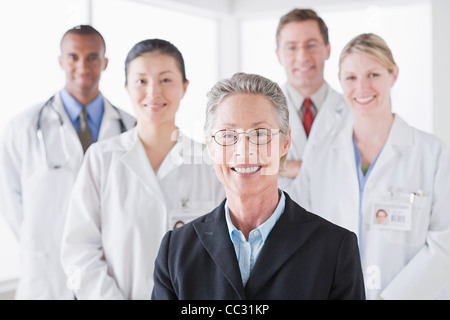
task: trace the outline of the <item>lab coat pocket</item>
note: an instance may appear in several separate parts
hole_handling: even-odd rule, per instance
[[[214,209],[214,201],[201,201],[185,198],[181,200],[181,204],[179,208],[170,211],[169,216],[168,226],[170,230],[180,227],[199,217],[208,213]]]
[[[417,247],[424,245],[426,241],[427,234],[429,227],[431,207],[431,198],[420,193],[402,193],[396,195],[395,201],[392,207],[396,206],[401,209],[397,210],[398,214],[391,217],[389,221],[392,225],[387,227],[382,230],[384,237],[388,242],[399,245],[403,245]],[[392,220],[397,221],[401,226],[401,221],[406,221],[405,228],[395,228]],[[406,207],[409,207],[409,212],[406,211]],[[402,213],[401,208],[405,208]],[[375,216],[374,221],[377,219]]]

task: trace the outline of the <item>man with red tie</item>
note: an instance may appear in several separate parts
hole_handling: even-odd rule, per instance
[[[280,173],[279,183],[281,188],[286,189],[298,174],[301,166],[301,162],[307,142],[319,139],[332,131],[339,119],[348,112],[348,108],[345,104],[343,97],[329,86],[324,79],[324,71],[325,61],[329,59],[331,50],[328,35],[328,29],[325,23],[313,10],[305,9],[294,9],[280,19],[276,35],[277,46],[276,53],[279,61],[286,73],[287,81],[282,87],[288,101],[292,141],[285,170]]]

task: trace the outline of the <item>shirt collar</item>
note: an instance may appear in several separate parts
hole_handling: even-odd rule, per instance
[[[312,101],[317,110],[321,110],[320,109],[325,100],[326,96],[328,92],[328,85],[325,81],[324,84],[310,97],[309,97]],[[303,102],[306,97],[302,96],[298,91],[293,88],[288,84],[287,85],[287,89],[289,96],[297,110],[298,111],[300,111],[301,105],[302,107]]]
[[[71,121],[73,122],[77,120],[81,111],[83,107],[65,88],[62,89],[60,94],[63,105]],[[101,122],[101,118],[103,114],[104,106],[103,97],[101,93],[92,101],[87,106],[86,104],[86,109],[90,118],[91,118],[93,122],[97,124]]]
[[[281,192],[280,200],[275,210],[271,216],[262,224],[255,229],[259,231],[261,234],[261,236],[264,243],[276,223],[284,211],[285,209],[285,202],[286,198],[283,192]],[[231,240],[234,230],[238,231],[236,227],[232,223],[228,206],[228,200],[224,204],[225,212],[225,216],[228,229],[230,238]]]

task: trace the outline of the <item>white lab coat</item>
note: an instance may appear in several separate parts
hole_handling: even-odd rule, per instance
[[[386,299],[450,299],[450,179],[449,150],[435,137],[411,127],[396,114],[388,139],[379,156],[366,182],[362,204],[362,221],[359,227],[359,211],[360,199],[354,148],[352,140],[353,120],[351,114],[342,123],[342,130],[337,136],[330,136],[312,146],[306,155],[299,175],[292,185],[289,191],[292,198],[307,209],[339,225],[349,229],[357,234],[361,245],[362,265],[365,275],[366,293],[367,299],[375,299],[379,296]],[[409,205],[412,193],[423,194],[423,198],[413,197],[412,214],[412,224],[410,230],[378,229],[375,225],[375,211],[374,205],[382,199],[394,198],[396,203]]]
[[[36,132],[38,117],[42,104],[35,106],[13,119],[6,127],[2,136],[0,150],[0,211],[9,223],[20,244],[20,277],[16,295],[16,299],[73,299],[73,294],[66,286],[66,278],[60,264],[60,247],[65,214],[72,186],[82,161],[83,151],[77,134],[64,109],[59,94],[55,94],[54,106],[63,119],[70,160],[67,165],[59,169],[49,169],[43,160]],[[46,140],[49,156],[54,160],[64,160],[59,132],[59,125],[56,113],[46,108],[42,118],[42,127]],[[104,113],[99,134],[100,140],[120,133],[119,114],[105,98],[104,103]],[[136,119],[121,110],[120,112],[124,124],[128,129],[134,125]]]
[[[334,130],[337,124],[345,115],[349,113],[349,109],[346,105],[342,95],[337,92],[327,84],[328,87],[326,97],[313,123],[309,137],[307,137],[298,111],[294,103],[289,97],[287,88],[287,84],[283,84],[282,89],[286,96],[288,102],[289,116],[289,121],[291,129],[291,145],[288,154],[287,160],[302,160],[303,156],[308,144],[313,141],[319,140]],[[294,179],[279,177],[279,185],[281,189],[287,189]]]
[[[124,134],[94,146],[88,151],[76,182],[70,204],[63,237],[62,256],[63,265],[66,271],[79,299],[150,299],[153,286],[153,269],[160,242],[167,231],[173,228],[176,221],[181,220],[185,222],[210,212],[225,199],[225,190],[215,175],[204,147],[182,135],[165,159],[155,175],[135,128]]]

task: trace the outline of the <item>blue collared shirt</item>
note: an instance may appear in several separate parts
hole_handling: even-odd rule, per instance
[[[246,241],[245,237],[241,231],[236,229],[231,220],[227,201],[225,204],[225,209],[226,221],[231,240],[234,246],[244,286],[245,286],[256,261],[261,251],[268,236],[281,215],[283,214],[285,207],[285,196],[283,192],[281,192],[281,196],[278,204],[274,212],[271,217],[258,227],[250,232],[248,241]]]
[[[86,105],[86,109],[88,113],[88,126],[91,132],[92,136],[94,142],[98,141],[98,138],[103,115],[104,111],[104,100],[101,92],[93,101]],[[72,124],[77,132],[79,127],[79,116],[82,110],[83,106],[64,88],[60,93],[60,95],[64,108],[66,111]]]
[[[359,222],[358,229],[359,233],[358,242],[360,250],[360,255],[362,255],[362,226],[362,203],[364,195],[364,190],[366,183],[373,168],[382,150],[380,152],[370,166],[365,175],[363,174],[361,166],[362,164],[362,160],[358,149],[354,137],[352,137],[353,144],[355,156],[356,166],[357,175],[359,183],[359,193],[360,197],[359,206]]]

